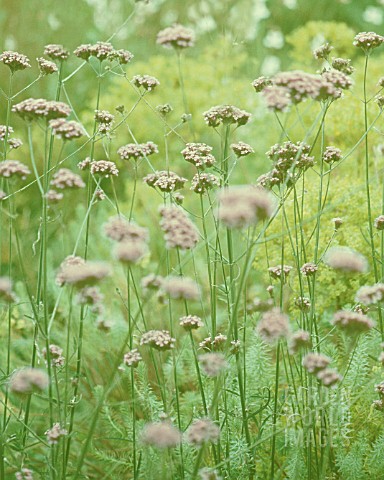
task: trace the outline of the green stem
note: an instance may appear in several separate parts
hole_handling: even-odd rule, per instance
[[[134,480],[137,480],[137,476],[136,439],[136,420],[135,397],[135,388],[134,373],[134,369],[135,368],[131,367],[131,384],[132,406],[132,427],[133,431],[132,433],[133,463],[133,470]],[[133,347],[133,326],[131,320],[131,287],[130,283],[131,275],[131,270],[129,266],[126,273],[127,302],[128,323],[129,341],[129,347],[131,351]]]
[[[12,246],[13,220],[14,215],[12,199],[9,199],[9,220],[8,243],[9,241],[8,250],[8,276],[10,280],[12,277],[12,255],[13,257]],[[6,378],[9,377],[11,369],[11,352],[12,330],[12,306],[8,305],[7,339],[6,368]],[[2,452],[5,444],[5,433],[7,428],[8,418],[8,405],[9,391],[7,383],[5,387],[2,432],[0,442],[2,446]],[[4,470],[4,463],[5,457],[2,455],[0,460],[1,470]],[[9,190],[9,182],[7,182],[8,192]]]
[[[120,215],[120,211],[118,201],[116,190],[113,177],[112,175],[110,179],[111,181],[112,188],[115,204],[118,215]]]
[[[11,110],[12,102],[12,95],[13,79],[13,75],[12,71],[10,72],[9,85],[7,100],[6,119],[6,126],[4,139],[3,156],[3,160],[6,160],[7,156],[7,144],[9,136],[9,131]]]
[[[76,408],[76,403],[78,400],[78,395],[80,383],[82,360],[83,335],[84,331],[84,322],[86,314],[86,307],[82,305],[80,313],[80,318],[78,336],[77,341],[76,364],[76,369],[74,377],[74,386],[71,404],[71,408],[69,424],[68,431],[68,436],[66,448],[66,455],[64,459],[65,468],[64,470],[64,474],[68,465],[70,450],[72,441],[74,424]]]
[[[205,395],[203,383],[199,364],[198,359],[197,351],[196,350],[196,346],[193,338],[192,331],[189,331],[189,335],[193,354],[194,358],[195,366],[198,380],[199,388],[202,400],[203,408],[205,416],[209,415],[208,414],[208,410]]]
[[[375,249],[373,235],[372,215],[371,208],[370,190],[369,159],[369,149],[368,134],[365,137],[365,176],[366,188],[367,206],[368,224],[372,256],[372,260],[374,269],[375,281],[378,282],[378,273],[376,261]],[[363,83],[364,105],[364,124],[365,132],[369,131],[368,130],[368,113],[367,109],[368,107],[366,85],[367,79],[368,63],[369,57],[367,54],[365,58],[364,75]]]
[[[315,244],[314,259],[314,263],[317,263],[318,258],[319,244],[320,232],[322,209],[323,186],[324,170],[324,166],[323,155],[325,143],[325,116],[327,109],[325,107],[324,115],[322,119],[321,126],[321,143],[320,156],[321,158],[320,163],[320,181],[318,201],[318,209],[317,214],[318,214],[316,226]]]
[[[90,226],[91,215],[88,215],[86,224],[85,243],[84,255],[84,259],[87,259],[88,251],[89,240]],[[102,78],[101,73],[101,62],[99,62],[99,74],[97,78],[98,79],[97,94],[95,110],[98,110],[99,108],[101,93],[101,82]],[[92,162],[94,155],[95,143],[95,139],[97,131],[97,123],[95,119],[94,121],[92,139],[91,143],[90,156]],[[87,195],[87,210],[91,204],[92,190],[92,183],[91,179],[92,179],[90,172],[88,176]]]
[[[366,85],[367,79],[368,65],[369,55],[367,53],[365,59],[363,84],[364,104],[364,126],[366,135],[365,138],[365,177],[366,187],[367,207],[368,225],[370,242],[375,282],[379,282],[379,275],[376,256],[373,231],[372,216],[371,206],[370,189],[369,160],[368,124],[368,105]],[[381,307],[378,311],[380,333],[382,341],[384,340],[384,328]]]
[[[209,248],[209,240],[208,235],[204,208],[204,204],[202,195],[200,195],[200,202],[202,222],[206,254],[206,261],[208,272],[208,276],[210,292],[211,321],[211,334],[214,339],[216,332],[216,318],[217,314],[216,309],[216,297],[217,299],[216,290],[216,285],[214,282],[212,274],[210,253]]]
[[[202,461],[205,449],[205,444],[204,444],[199,448],[198,453],[195,462],[194,468],[192,473],[191,480],[196,480],[199,470],[201,462]]]
[[[172,360],[173,372],[175,387],[176,412],[177,416],[178,427],[181,432],[182,430],[181,416],[180,403],[180,396],[178,382],[178,378],[176,356],[175,351],[176,350],[172,349]],[[169,323],[170,325],[170,333],[172,337],[174,336],[173,321],[172,303],[170,298],[168,298]],[[180,472],[181,478],[184,478],[184,459],[182,443],[180,443],[180,452],[181,468]],[[167,275],[168,277],[171,273],[169,253],[167,249],[166,254],[166,267]],[[177,248],[178,267],[181,276],[183,275],[182,270],[181,264],[180,253],[179,249]],[[185,301],[186,308],[188,311],[186,302]]]
[[[137,184],[137,164],[135,161],[134,166],[134,181],[132,195],[130,210],[129,217],[129,221],[131,221],[132,220],[134,203],[136,194]]]
[[[280,341],[278,341],[276,352],[276,360],[275,381],[274,404],[273,414],[272,421],[272,426],[273,430],[271,452],[271,467],[270,480],[274,480],[275,459],[276,441],[276,432],[277,410],[278,403],[279,381],[279,372],[280,350]]]

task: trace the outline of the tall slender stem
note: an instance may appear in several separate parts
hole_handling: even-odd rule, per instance
[[[376,283],[378,280],[378,274],[374,242],[373,235],[372,214],[371,209],[370,186],[369,158],[369,144],[368,133],[365,137],[365,180],[366,186],[367,208],[368,225],[373,264],[375,279]],[[366,85],[367,81],[368,66],[369,56],[367,53],[365,58],[364,73],[363,84],[364,106],[364,124],[365,132],[368,132],[368,112],[367,89]]]
[[[278,403],[279,381],[279,373],[280,351],[280,341],[278,341],[276,349],[276,356],[275,379],[274,404],[272,420],[272,424],[273,432],[272,436],[271,457],[270,455],[271,462],[270,479],[274,480],[275,462],[276,440],[276,433],[277,411]]]
[[[373,229],[371,205],[370,190],[369,154],[368,124],[368,110],[367,87],[367,80],[368,68],[369,54],[367,51],[365,59],[363,85],[364,103],[364,126],[366,135],[365,136],[365,179],[366,187],[367,207],[368,227],[371,251],[375,282],[379,282],[379,273],[377,263]],[[378,309],[379,324],[381,339],[384,340],[384,327],[381,308]]]

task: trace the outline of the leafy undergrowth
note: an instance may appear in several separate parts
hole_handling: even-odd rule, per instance
[[[337,60],[328,44],[316,51],[317,65],[309,72],[298,70],[252,79],[246,50],[223,41],[213,42],[193,57],[194,33],[179,24],[159,33],[158,43],[171,48],[168,53],[136,59],[106,42],[79,46],[71,57],[62,45],[45,46],[45,61],[40,60],[40,75],[55,93],[54,99],[28,99],[28,86],[15,94],[12,83],[30,66],[29,58],[9,50],[0,55],[1,68],[10,72],[9,84],[1,85],[7,124],[0,126],[2,147],[0,224],[1,256],[1,423],[0,478],[35,479],[93,478],[160,479],[346,479],[381,478],[382,472],[384,389],[382,381],[384,327],[382,322],[384,230],[381,125],[383,79],[379,79],[381,58],[376,51],[384,38],[373,33],[354,36],[344,25],[338,31],[341,52],[353,52],[356,73],[347,59]],[[86,68],[93,76],[94,105],[90,106],[70,95],[78,74]],[[315,64],[304,57],[295,35],[314,34],[312,24],[292,35],[294,68]],[[335,30],[324,23],[324,35]]]

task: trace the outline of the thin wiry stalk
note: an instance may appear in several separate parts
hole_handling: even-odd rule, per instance
[[[176,355],[174,349],[172,349],[172,356],[173,374],[175,386],[175,390],[176,410],[178,427],[181,432],[182,426],[180,406],[180,398],[178,382],[177,363]],[[168,311],[171,337],[174,337],[173,318],[172,303],[170,298],[168,298]],[[184,469],[183,448],[181,442],[180,446],[180,450],[181,470],[180,472],[181,478],[184,478]],[[167,276],[171,274],[170,257],[168,249],[166,255],[166,268]],[[180,252],[178,247],[177,250],[178,267],[180,276],[184,276],[183,275],[181,267]],[[187,302],[185,301],[186,312],[188,312]]]
[[[78,337],[77,339],[76,370],[74,381],[73,397],[74,401],[72,405],[70,416],[68,432],[68,437],[66,449],[66,456],[63,461],[65,465],[65,472],[68,464],[72,440],[72,433],[74,426],[76,408],[76,404],[78,400],[78,393],[81,380],[82,352],[83,345],[84,323],[87,310],[83,305],[80,310]],[[92,192],[92,178],[89,171],[87,186],[87,214],[85,220],[85,236],[84,259],[87,259],[88,251],[91,210],[92,204],[96,193],[96,189]],[[101,96],[101,62],[99,62],[99,72],[97,86],[96,110],[98,110]],[[94,142],[97,130],[97,123],[95,119],[94,121],[92,139],[91,143],[90,158],[93,159],[94,155],[95,141]],[[75,250],[77,247],[76,243]]]
[[[102,70],[101,62],[99,62],[99,73],[97,77],[97,94],[96,101],[95,110],[99,109],[101,94],[101,79],[102,81],[101,68]],[[84,258],[87,259],[89,239],[90,226],[91,214],[87,217],[85,237]],[[97,131],[97,124],[96,120],[94,120],[92,137],[90,153],[90,158],[92,162],[94,155],[95,143],[95,139]],[[92,191],[92,187],[91,174],[89,170],[87,185],[87,210],[91,204]]]
[[[132,400],[131,398],[132,412],[132,452],[133,470],[134,480],[138,479],[137,474],[137,452],[136,450],[137,446],[136,442],[137,438],[136,427],[135,389],[134,367],[132,367],[130,368],[131,388],[131,392]],[[128,322],[129,340],[129,347],[131,351],[133,347],[133,326],[131,320],[131,268],[128,266],[126,274],[127,305]]]
[[[132,195],[131,201],[131,205],[129,215],[129,219],[131,222],[133,215],[133,209],[135,200],[137,185],[137,164],[135,161],[134,166],[134,175]]]
[[[373,221],[371,207],[370,185],[369,158],[368,124],[368,114],[367,81],[368,67],[369,53],[366,53],[365,59],[363,85],[364,105],[364,126],[366,135],[365,138],[365,178],[366,190],[367,206],[368,228],[372,259],[375,282],[379,282],[379,274],[377,262],[373,230]],[[382,341],[384,340],[384,326],[383,322],[382,309],[379,307],[378,312],[380,333]]]
[[[200,201],[201,215],[206,255],[206,262],[208,274],[209,287],[210,291],[211,327],[211,332],[213,339],[216,334],[216,286],[214,283],[213,274],[212,276],[211,260],[209,248],[209,240],[206,221],[206,214],[204,208],[204,204],[203,197],[204,196],[200,195]]]
[[[274,404],[272,420],[272,440],[271,444],[270,467],[270,479],[273,480],[275,479],[275,466],[276,460],[275,456],[276,448],[276,442],[277,432],[276,428],[277,420],[278,398],[279,388],[279,375],[280,371],[279,367],[280,361],[280,341],[278,341],[276,349],[276,358],[275,375],[274,398]]]
[[[5,369],[6,378],[9,378],[11,367],[11,353],[12,331],[12,305],[10,304],[7,309],[7,314],[6,353],[6,371]],[[9,211],[8,250],[8,277],[12,279],[12,263],[13,251],[12,247],[13,235],[13,222],[14,212],[13,201],[9,199],[8,205]],[[2,426],[2,437],[5,437],[5,433],[7,429],[7,425],[9,420],[8,402],[9,398],[9,390],[8,385],[5,386],[4,403]],[[0,463],[1,467],[0,466],[1,471],[4,471],[4,456],[2,455]],[[7,184],[9,190],[9,181]]]
[[[364,109],[364,126],[366,134],[364,143],[365,149],[365,179],[366,189],[367,207],[368,227],[370,243],[372,255],[372,259],[374,271],[375,281],[378,282],[378,274],[374,241],[373,235],[372,214],[371,209],[370,186],[369,158],[368,126],[368,106],[366,86],[367,81],[368,67],[369,55],[366,53],[365,60],[364,70],[363,87]],[[381,331],[382,337],[384,332]]]

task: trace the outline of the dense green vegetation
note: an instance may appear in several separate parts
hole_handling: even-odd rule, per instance
[[[0,25],[3,31],[0,60],[0,479],[192,479],[378,479],[383,477],[384,345],[383,302],[384,298],[383,69],[382,5],[368,1],[332,2],[240,0],[178,2],[173,0],[42,2],[2,2]]]

